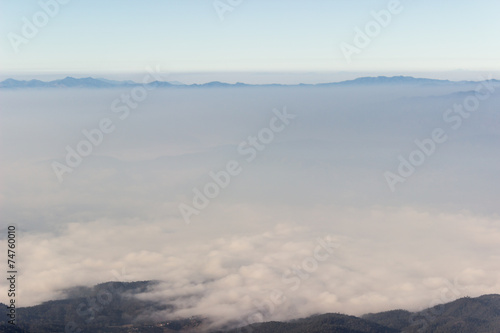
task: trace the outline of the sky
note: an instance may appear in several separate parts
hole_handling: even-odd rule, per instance
[[[500,3],[495,1],[400,1],[322,1],[232,0],[233,8],[220,14],[212,1],[61,1],[0,1],[0,78],[57,80],[68,75],[117,79],[179,81],[192,84],[213,81],[260,83],[313,83],[343,80],[372,75],[403,75],[478,82],[425,85],[205,88],[156,89],[148,86],[110,89],[0,89],[0,230],[0,248],[7,248],[6,221],[18,230],[19,307],[65,297],[65,289],[111,281],[162,280],[160,284],[137,297],[174,305],[172,312],[144,313],[158,320],[207,315],[216,327],[237,319],[241,325],[263,320],[282,320],[335,311],[354,315],[400,308],[417,310],[463,297],[500,292],[500,224],[498,171],[500,167],[500,85],[485,78],[500,78],[500,47],[498,41]],[[44,26],[29,32],[33,20]],[[0,302],[9,302],[6,293],[0,292]],[[371,35],[369,42],[358,32],[362,30]],[[379,25],[373,15],[387,17]],[[2,279],[0,289],[7,289],[7,280]]]
[[[500,30],[498,15],[500,4],[495,1],[444,0],[437,5],[432,1],[384,1],[301,1],[297,0],[283,1],[233,1],[234,6],[230,6],[227,1],[196,0],[186,1],[67,1],[56,2],[52,1],[4,1],[0,2],[1,10],[0,31],[1,35],[0,56],[2,76],[26,77],[53,74],[93,75],[104,74],[108,76],[143,72],[146,66],[160,66],[163,71],[171,73],[240,72],[291,72],[310,73],[303,80],[322,80],[327,72],[337,73],[327,78],[332,80],[358,76],[360,72],[398,74],[422,72],[429,76],[463,79],[477,78],[478,70],[498,73],[500,52],[496,32]],[[374,30],[369,44],[360,48],[346,60],[340,45],[354,45],[357,27],[363,31],[374,22],[373,12],[379,13],[397,8],[379,30]],[[22,27],[39,21],[36,33],[25,35],[30,30]],[[240,74],[241,79],[252,79]],[[53,15],[46,15],[43,8]],[[285,80],[281,75],[277,80]],[[20,43],[17,38],[24,38]]]

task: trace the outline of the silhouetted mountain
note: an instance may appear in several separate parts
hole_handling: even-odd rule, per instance
[[[372,313],[364,315],[361,318],[374,322],[387,327],[396,329],[400,331],[409,326],[410,321],[412,313],[408,311],[404,310],[391,310],[391,311],[376,313]]]
[[[360,318],[336,314],[326,314],[288,322],[289,323],[275,322],[261,323],[248,326],[241,329],[242,332],[266,333],[271,332],[309,332],[313,333],[328,332],[340,332],[344,333],[357,332],[382,332],[423,333],[496,333],[500,332],[500,295],[486,295],[475,298],[462,298],[452,302],[436,306],[417,312],[411,312],[403,310],[396,310],[365,315]],[[373,323],[379,324],[373,327]]]
[[[328,83],[318,84],[319,86],[340,85],[406,85],[410,84],[415,85],[436,85],[453,84],[474,83],[470,81],[463,81],[453,82],[448,80],[444,80],[421,78],[416,78],[408,76],[395,76],[393,77],[379,76],[377,77],[363,77],[352,80],[349,80],[336,83]]]
[[[130,325],[140,321],[144,318],[148,318],[150,313],[158,311],[166,311],[169,307],[152,302],[139,300],[132,295],[143,292],[158,283],[154,281],[141,281],[128,283],[110,282],[97,285],[91,288],[85,287],[76,287],[65,291],[66,299],[45,302],[37,306],[18,308],[16,312],[18,321],[18,329],[24,329],[30,332],[64,332],[67,325],[79,328],[84,332],[99,332],[102,328],[107,328],[101,332],[108,332],[107,327]],[[0,324],[9,327],[14,327],[1,320]]]
[[[164,317],[174,310],[174,305],[141,300],[133,296],[148,291],[159,282],[156,281],[124,282],[109,282],[90,287],[75,287],[64,291],[65,299],[51,301],[35,306],[17,309],[18,326],[9,325],[4,318],[0,318],[0,332],[78,332],[82,333],[91,332],[195,332],[249,332],[258,333],[301,332],[318,333],[327,332],[350,333],[461,333],[467,332],[496,333],[500,332],[500,295],[486,295],[475,298],[462,298],[452,302],[436,306],[417,312],[398,310],[367,314],[361,317],[338,314],[322,314],[285,322],[271,322],[257,323],[236,329],[231,328],[215,330],[210,330],[210,320],[196,317],[182,319],[176,318],[169,319]],[[151,315],[162,311],[162,320]],[[7,306],[0,304],[3,309]]]
[[[353,316],[338,314],[324,314],[309,317],[288,322],[270,322],[255,324],[229,331],[234,333],[238,332],[273,333],[300,333],[304,332],[325,333],[333,332],[346,333],[398,333],[399,331]]]
[[[97,79],[89,77],[87,78],[79,78],[67,77],[59,80],[47,81],[47,82],[38,80],[22,81],[11,79],[10,78],[0,82],[0,88],[9,89],[32,88],[92,88],[96,89],[111,88],[130,87],[141,86],[143,85],[129,80],[125,81],[119,81],[103,79]],[[182,86],[177,82],[173,84],[167,82],[155,81],[147,84],[149,86],[158,87]]]
[[[233,84],[216,81],[200,84],[185,85],[177,81],[172,82],[158,81],[147,83],[146,86],[162,88],[197,88],[201,87],[208,88],[213,87],[217,88],[238,87],[248,87],[252,86],[257,87],[306,86],[317,86],[321,87],[334,86],[360,86],[383,85],[416,85],[420,86],[439,85],[459,85],[474,84],[479,82],[473,81],[455,81],[420,78],[416,78],[408,76],[395,76],[393,77],[379,76],[377,77],[363,77],[352,80],[328,83],[287,85],[281,84],[260,84],[254,85],[238,82]],[[119,81],[103,79],[66,77],[60,80],[46,81],[48,82],[37,80],[21,81],[10,78],[0,82],[0,88],[7,89],[36,88],[92,88],[97,89],[141,86],[144,84],[131,81]],[[490,80],[496,83],[500,83],[500,80]]]
[[[419,312],[410,314],[408,319],[411,324],[406,326],[402,331],[406,333],[467,333],[471,332],[492,333],[496,333],[500,332],[500,295],[484,295],[476,298],[465,297],[452,302],[432,307]],[[380,324],[389,326],[390,320],[388,315],[382,320],[378,320],[378,314],[371,318],[364,317]],[[402,319],[400,315],[393,317],[392,323],[396,323]]]
[[[15,80],[10,78],[0,82],[0,88],[39,88],[46,87],[48,83],[43,81],[37,80],[24,81]]]
[[[73,88],[78,87],[76,88],[86,87],[105,88],[112,87],[113,84],[89,77],[87,78],[82,78],[78,79],[70,77],[66,77],[65,79],[48,82],[57,87],[68,87]]]

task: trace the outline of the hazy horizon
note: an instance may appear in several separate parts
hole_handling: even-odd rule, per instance
[[[164,68],[160,68],[159,74],[167,81],[178,81],[185,84],[201,84],[216,81],[228,83],[267,84],[315,84],[348,81],[364,77],[373,77],[384,76],[388,77],[401,76],[408,76],[418,78],[445,80],[456,82],[461,81],[482,81],[488,79],[500,79],[500,71],[467,71],[461,70],[442,72],[415,72],[409,71],[395,72],[391,71],[377,72],[277,72],[261,72],[257,71],[253,72],[198,72],[170,73]],[[10,78],[18,80],[30,80],[35,79],[43,81],[49,81],[63,79],[66,77],[83,78],[88,77],[121,81],[125,81],[129,80],[140,83],[147,72],[146,71],[135,73],[111,73],[107,72],[99,73],[69,73],[65,72],[61,73],[47,73],[43,74],[31,72],[27,73],[19,72],[8,73],[10,74],[0,72],[0,82]],[[156,80],[151,77],[151,81]]]
[[[278,289],[288,298],[263,318],[267,320],[291,319],[319,312],[339,312],[356,315],[397,308],[418,309],[463,296],[498,292],[500,285],[489,272],[497,269],[495,252],[498,236],[498,188],[491,185],[500,164],[497,158],[499,87],[458,127],[455,119],[442,117],[455,104],[463,104],[475,87],[331,87],[235,88],[188,90],[154,89],[128,113],[112,103],[132,89],[95,90],[69,89],[0,91],[4,105],[2,113],[3,189],[2,210],[4,219],[18,225],[20,257],[27,279],[23,280],[18,304],[27,306],[63,296],[63,289],[109,281],[162,280],[162,284],[141,298],[167,302],[177,307],[176,311],[156,317],[206,315],[221,323],[250,315]],[[436,145],[434,153],[392,192],[384,175],[388,171],[397,173],[400,155],[406,158],[419,147],[413,141],[429,139],[434,128],[442,128],[449,139]],[[74,150],[86,138],[82,131],[96,129],[102,119],[110,119],[114,127],[70,173],[54,168],[54,162],[67,165],[67,146]],[[215,179],[209,173],[220,174],[231,160],[238,162],[241,169],[202,209],[193,204],[196,194]],[[268,127],[277,113],[290,115],[289,124],[279,126],[262,150],[250,149],[249,140]],[[331,253],[320,250],[322,260],[311,261],[321,238],[332,237]],[[181,204],[197,209],[197,213],[181,210]],[[7,138],[17,146],[6,146]]]
[[[466,296],[500,293],[500,222],[498,174],[500,167],[500,83],[500,48],[496,32],[500,30],[500,2],[456,0],[436,3],[426,0],[328,1],[275,0],[110,1],[29,0],[25,1],[0,1],[0,79],[52,81],[70,76],[136,81],[140,85],[110,89],[0,89],[0,231],[0,247],[5,253],[10,243],[8,229],[16,228],[16,307],[26,307],[65,297],[67,288],[116,281],[158,280],[162,282],[135,297],[162,303],[167,310],[152,312],[147,309],[139,316],[162,320],[206,316],[218,327],[229,323],[293,319],[317,313],[337,312],[356,315],[400,308],[418,310]],[[299,86],[380,76],[405,76],[453,81],[445,84]],[[214,87],[195,89],[162,89],[145,83],[158,80],[197,84],[213,82],[298,85],[271,87]],[[14,298],[7,293],[13,282],[0,279],[0,302],[7,304]]]

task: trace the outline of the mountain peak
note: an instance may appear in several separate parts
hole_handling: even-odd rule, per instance
[[[454,81],[424,78],[417,78],[410,76],[389,76],[366,77],[361,77],[351,80],[336,82],[312,84],[304,84],[304,83],[288,85],[284,84],[249,84],[238,82],[233,84],[217,81],[213,81],[201,84],[193,84],[187,85],[177,81],[168,82],[166,81],[154,81],[146,84],[146,86],[167,88],[174,87],[218,87],[222,88],[231,87],[246,87],[250,86],[265,87],[278,87],[282,86],[287,87],[324,86],[358,86],[381,85],[453,85],[474,84],[479,82],[471,81]],[[129,80],[125,81],[118,81],[92,77],[76,78],[67,75],[64,79],[49,81],[32,80],[28,81],[22,81],[9,78],[0,83],[0,88],[6,89],[33,88],[106,88],[144,86],[144,84]],[[494,82],[500,82],[499,80],[490,80]]]

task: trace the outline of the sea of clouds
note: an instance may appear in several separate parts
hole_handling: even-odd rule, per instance
[[[65,288],[111,281],[161,280],[160,284],[138,297],[174,305],[174,311],[143,314],[147,318],[161,319],[196,316],[210,317],[217,326],[232,320],[245,324],[255,321],[288,319],[325,312],[356,314],[400,308],[415,310],[467,296],[500,292],[500,232],[498,171],[500,167],[500,86],[493,91],[456,126],[458,113],[446,113],[474,94],[475,85],[444,86],[187,88],[155,89],[127,104],[131,89],[94,89],[1,90],[1,201],[2,227],[17,225],[19,306],[28,306],[63,297]],[[447,139],[433,148],[405,179],[390,188],[386,172],[398,175],[402,157],[408,161],[412,152],[420,148],[414,141],[430,139],[435,128],[441,128]],[[68,166],[68,149],[87,154]],[[230,175],[226,167],[231,160],[239,166],[239,172]],[[80,142],[91,141],[83,132],[95,133],[91,149]],[[104,119],[109,133],[95,134]],[[2,233],[0,248],[6,248],[6,233]],[[8,282],[1,280],[0,289],[6,290]],[[205,194],[205,187],[212,182],[215,186]],[[72,170],[62,173],[61,164]],[[278,115],[291,115],[282,121]],[[2,292],[0,302],[7,301]]]

